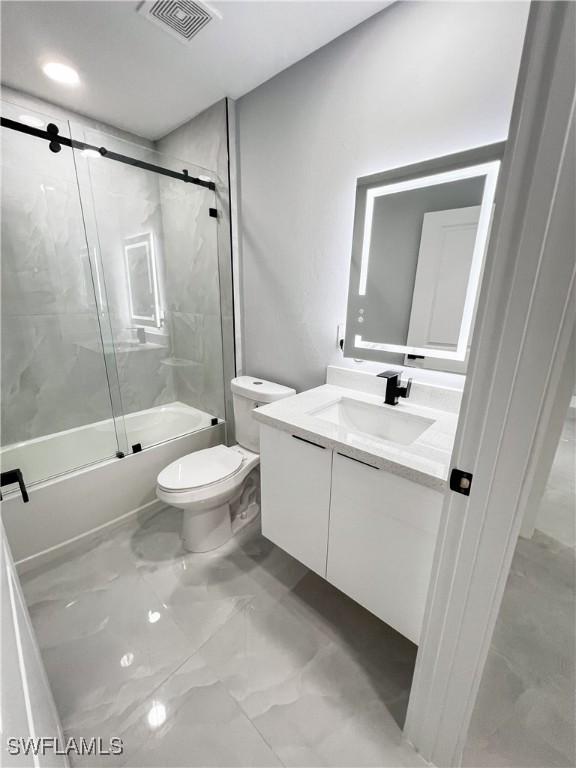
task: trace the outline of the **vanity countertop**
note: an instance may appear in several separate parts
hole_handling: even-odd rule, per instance
[[[253,415],[259,422],[280,429],[375,466],[437,490],[445,490],[458,417],[457,413],[433,409],[404,399],[396,406],[385,405],[381,396],[361,392],[343,387],[327,384],[255,409]],[[313,413],[343,398],[359,401],[398,413],[422,417],[433,420],[433,424],[426,429],[410,444],[402,444],[378,438],[366,433],[349,429],[339,424],[316,417]]]

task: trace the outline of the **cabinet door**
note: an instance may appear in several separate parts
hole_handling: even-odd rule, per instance
[[[325,577],[327,550],[332,451],[321,446],[304,441],[287,433],[261,424],[260,430],[262,531],[266,537],[321,576]]]
[[[391,473],[366,465],[348,457],[334,453],[331,499],[327,575],[329,581],[412,641],[418,644],[421,629],[443,496],[440,492],[428,488]]]

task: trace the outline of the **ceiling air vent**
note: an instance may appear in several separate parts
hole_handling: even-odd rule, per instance
[[[153,2],[142,2],[138,8],[138,12],[145,16],[148,20],[159,26],[183,43],[187,43],[217,15],[203,3],[186,0],[157,0]]]

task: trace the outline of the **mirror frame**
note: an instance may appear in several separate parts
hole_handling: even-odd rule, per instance
[[[501,142],[399,168],[358,178],[356,184],[354,228],[351,261],[344,354],[348,357],[370,359],[369,351],[386,352],[455,361],[465,361],[472,324],[474,308],[490,230],[501,162],[506,142]],[[376,197],[437,185],[480,176],[486,176],[464,307],[456,351],[450,351],[365,340],[358,331],[357,323],[351,322],[352,311],[351,298],[366,296],[374,204]]]
[[[126,238],[124,242],[124,257],[126,273],[129,304],[130,321],[137,326],[139,325],[155,327],[160,327],[160,302],[158,281],[156,259],[154,247],[154,240],[152,232],[148,232]],[[134,309],[135,299],[130,274],[130,250],[145,247],[148,268],[154,303],[153,310],[153,314],[149,316],[136,315]]]

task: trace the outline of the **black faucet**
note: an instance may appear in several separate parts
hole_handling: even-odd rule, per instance
[[[401,374],[399,371],[388,370],[376,375],[387,380],[386,385],[385,403],[389,405],[398,405],[398,397],[409,398],[412,383],[412,379],[409,378],[405,386],[401,386],[400,378]]]

